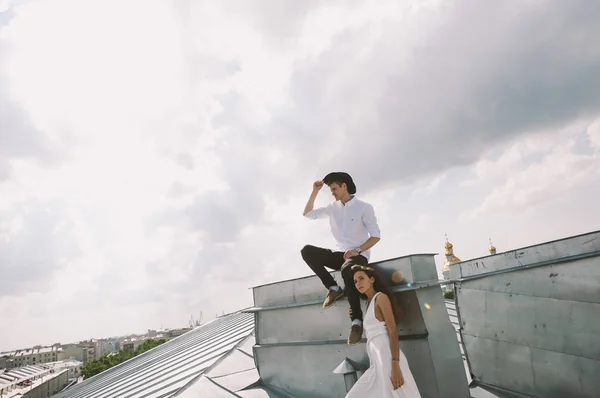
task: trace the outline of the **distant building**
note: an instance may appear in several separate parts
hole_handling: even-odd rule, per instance
[[[59,359],[62,360],[72,359],[83,362],[85,364],[106,354],[116,351],[114,343],[108,340],[98,340],[93,339],[65,345],[62,346],[63,351]]]
[[[492,243],[491,238],[489,239],[490,245],[489,251],[491,255],[495,255],[496,253],[496,247],[494,247]]]
[[[60,361],[72,359],[85,363],[87,363],[87,347],[82,347],[76,344],[68,344],[62,346],[62,352],[58,357]]]
[[[458,263],[462,261],[460,258],[455,255],[453,250],[453,246],[448,240],[448,238],[446,234],[445,253],[445,258],[444,267],[442,271],[444,279],[449,279],[450,265]]]
[[[120,345],[120,350],[125,351],[135,351],[144,341],[144,339],[140,339],[130,338],[132,339],[127,339],[121,342]]]
[[[78,346],[86,348],[85,349],[85,351],[84,364],[95,359],[101,357],[97,354],[99,353],[98,345],[98,341],[95,339],[92,339],[88,340],[82,341],[78,343]]]
[[[0,367],[9,369],[31,365],[36,365],[51,362],[55,362],[59,360],[59,355],[62,351],[62,348],[55,346],[48,347],[36,346],[30,349],[24,349],[7,352],[0,354]]]
[[[167,339],[177,337],[193,329],[191,327],[183,328],[172,329],[156,330],[148,329],[148,331],[144,337],[151,338],[163,338]]]
[[[96,358],[99,358],[103,356],[116,351],[114,342],[111,340],[102,339],[104,340],[99,340],[97,345],[96,352]]]
[[[445,257],[444,266],[442,272],[444,279],[449,279],[450,271],[450,265],[462,262],[462,260],[454,254],[453,248],[453,244],[448,241],[448,238],[446,234],[445,253]],[[489,251],[490,255],[496,255],[496,247],[492,243],[491,239],[489,239],[490,244]]]
[[[193,329],[190,327],[187,328],[171,329],[167,331],[168,336],[172,338],[177,337],[184,334],[188,332]]]
[[[120,345],[120,349],[124,351],[134,351],[142,344],[147,340],[164,340],[169,341],[172,337],[167,331],[167,334],[156,334],[152,337],[140,336],[142,337],[131,337],[121,341]],[[178,335],[180,335],[176,333],[181,333],[179,328],[175,333]]]
[[[70,361],[62,362],[60,361],[34,365],[28,365],[21,367],[10,369],[0,369],[0,397],[47,397],[59,392],[70,382],[75,380],[80,376],[82,363],[77,361]]]

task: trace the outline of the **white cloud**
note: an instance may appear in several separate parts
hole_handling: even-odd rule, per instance
[[[46,134],[59,134],[62,129],[74,129],[76,134],[112,136],[109,131],[116,128],[140,129],[154,116],[170,110],[177,105],[184,82],[180,80],[182,63],[179,32],[176,19],[165,4],[157,1],[137,2],[84,2],[68,0],[49,2],[28,2],[17,9],[17,16],[2,33],[8,56],[4,68],[11,85],[11,95],[27,108],[35,124],[44,126]],[[143,17],[136,19],[133,25],[131,17],[143,11]],[[61,22],[50,25],[49,15]]]
[[[430,195],[436,191],[439,187],[442,182],[446,177],[446,173],[443,173],[436,176],[427,184],[423,186],[420,186],[416,189],[413,192],[414,195],[424,194],[425,195]]]
[[[479,206],[461,215],[463,220],[492,214],[521,212],[546,202],[565,200],[571,193],[577,187],[600,183],[600,158],[597,154],[581,153],[577,151],[575,139],[570,139],[565,142],[551,140],[549,137],[544,137],[545,143],[554,145],[552,149],[541,151],[543,157],[537,162],[525,161],[519,156],[513,157],[513,153],[518,153],[519,144],[512,145],[497,161],[485,161],[486,167],[482,167],[480,162],[475,168],[479,178],[497,184]],[[482,170],[490,170],[489,176]],[[540,152],[538,147],[535,152]]]
[[[0,16],[0,231],[0,273],[10,288],[0,295],[0,317],[16,327],[0,331],[4,349],[139,331],[158,326],[181,326],[202,310],[206,318],[251,304],[251,285],[310,274],[298,253],[304,244],[332,245],[326,222],[308,222],[300,216],[312,182],[332,170],[347,170],[355,177],[361,198],[374,203],[384,236],[372,254],[374,260],[406,254],[443,250],[444,233],[448,231],[461,259],[486,252],[488,235],[500,249],[548,237],[552,230],[569,233],[597,225],[597,217],[581,217],[569,206],[595,177],[598,156],[579,150],[582,121],[598,117],[599,52],[590,44],[599,33],[590,10],[557,1],[554,14],[533,4],[516,14],[500,2],[491,8],[473,1],[441,6],[439,1],[365,1],[301,2],[291,7],[272,6],[272,2],[254,2],[252,7],[234,2],[167,2],[163,1],[91,2],[61,0],[8,2],[10,9]],[[515,233],[509,232],[523,209],[542,202],[527,215],[544,221],[532,222]],[[458,215],[476,208],[482,214],[503,212],[505,220],[486,223],[484,216],[461,221]],[[545,200],[549,188],[554,196],[556,179],[568,179],[558,190],[563,202]],[[597,146],[597,126],[588,128],[589,142]],[[559,208],[562,214],[550,224],[545,214]],[[541,29],[524,37],[534,22]],[[319,204],[330,200],[328,195],[320,195]]]
[[[11,0],[0,0],[0,13],[4,13],[8,11],[11,7],[15,1]]]
[[[587,122],[583,121],[577,121],[566,126],[552,129],[547,129],[540,134],[536,134],[524,135],[501,146],[495,147],[493,151],[485,155],[477,162],[473,168],[473,178],[461,182],[460,186],[468,186],[487,182],[496,181],[505,177],[509,174],[516,172],[521,171],[524,163],[535,162],[539,157],[544,155],[551,151],[555,150],[557,145],[567,142],[573,137],[581,134],[586,128]]]
[[[600,150],[600,119],[599,119],[594,122],[588,126],[587,131],[588,136],[590,144],[590,146],[594,148],[598,151]]]
[[[426,214],[421,214],[417,217],[416,222],[413,226],[413,229],[418,232],[424,233],[428,231],[429,231],[431,224],[435,221],[434,217],[430,214],[424,213]]]

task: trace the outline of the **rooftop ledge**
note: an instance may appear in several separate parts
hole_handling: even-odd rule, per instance
[[[401,259],[405,258],[427,256],[435,256],[440,254],[438,253],[417,253],[411,254],[390,258],[387,259],[369,263],[368,266],[374,266]],[[307,279],[315,277],[314,273],[301,277],[288,279],[271,282],[253,286],[248,289],[254,289],[262,287],[267,286],[278,284],[288,281],[293,281]],[[338,270],[334,272],[339,272]]]
[[[271,310],[286,308],[290,308],[313,305],[322,304],[324,298],[322,298],[297,302],[280,304],[268,306],[254,306],[241,311],[250,313]],[[389,290],[393,293],[416,290],[428,287],[451,283],[446,280],[432,280],[423,282],[401,285],[391,286]]]

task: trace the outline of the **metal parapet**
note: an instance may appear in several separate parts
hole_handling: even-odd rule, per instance
[[[369,365],[364,343],[354,346],[347,345],[346,340],[350,329],[349,306],[345,298],[338,300],[335,305],[326,310],[321,307],[326,291],[317,276],[312,276],[254,287],[254,307],[246,311],[254,312],[256,341],[254,349],[255,362],[262,380],[268,384],[282,389],[299,398],[312,397],[344,397],[349,388]],[[371,264],[392,287],[405,315],[397,329],[401,347],[407,358],[413,374],[423,397],[440,398],[464,398],[469,396],[469,390],[455,329],[450,323],[437,275],[433,254],[418,254]],[[356,372],[338,374],[333,371],[349,370],[350,364]],[[340,273],[332,272],[333,277],[343,286]]]
[[[597,397],[600,390],[600,289],[600,231],[515,250],[483,258],[466,261],[450,266],[450,277],[454,279],[460,336],[463,343],[470,372],[473,376],[473,384],[503,396],[551,398],[576,397]]]

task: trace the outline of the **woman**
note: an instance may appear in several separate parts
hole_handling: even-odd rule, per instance
[[[352,268],[353,281],[360,294],[368,300],[363,323],[366,333],[367,340],[366,347],[370,362],[370,366],[358,380],[346,396],[346,398],[364,398],[368,397],[387,398],[417,398],[421,397],[405,356],[399,348],[396,324],[401,314],[398,306],[388,288],[382,281],[374,269],[355,264]]]

